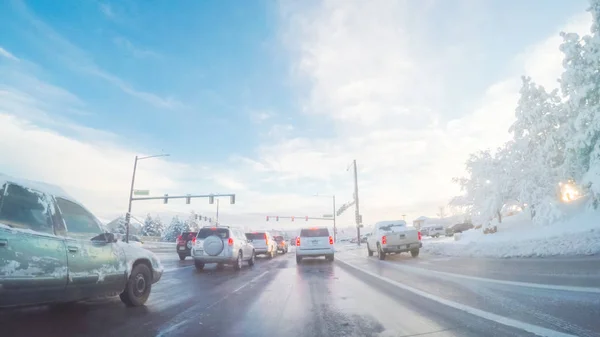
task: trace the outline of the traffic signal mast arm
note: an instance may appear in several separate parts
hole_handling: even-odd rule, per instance
[[[209,198],[210,203],[213,203],[215,197],[230,197],[230,203],[235,205],[235,194],[218,194],[196,195],[191,195],[171,196],[165,194],[164,196],[156,197],[136,197],[132,198],[133,201],[142,200],[163,200],[167,201],[169,199],[186,199],[188,200],[194,198]]]
[[[267,216],[265,221],[269,221],[273,218],[277,219],[275,221],[279,221],[278,219],[290,219],[294,222],[294,219],[304,219],[305,221],[312,220],[333,220],[333,218],[327,217],[318,217],[300,216]]]

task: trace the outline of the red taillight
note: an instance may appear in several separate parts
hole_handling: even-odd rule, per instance
[[[297,237],[296,240],[296,246],[300,246],[300,237]]]
[[[198,238],[194,237],[192,239],[192,243],[195,244],[196,243],[196,239]]]
[[[331,236],[329,236],[329,244],[332,245],[334,244],[333,237]]]
[[[179,235],[177,238],[177,242],[180,243],[184,242],[183,241],[182,235]]]
[[[418,240],[422,240],[422,235],[420,231],[418,233]]]
[[[229,246],[233,246],[233,241],[234,243],[233,238],[229,238],[228,240],[228,244]]]
[[[387,237],[386,236],[382,236],[382,244],[387,244]]]

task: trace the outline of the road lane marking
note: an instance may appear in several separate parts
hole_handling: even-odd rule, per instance
[[[245,283],[231,292],[227,294],[220,299],[213,303],[203,309],[203,311],[209,310],[210,309],[216,305],[222,302],[229,297],[234,294],[238,292],[247,286],[251,284],[268,273],[270,271],[266,271],[261,274],[253,278],[249,281]]]
[[[546,284],[505,280],[486,278],[467,275],[433,270],[429,269],[400,265],[398,265],[389,261],[380,261],[385,264],[389,265],[398,270],[406,270],[414,272],[418,274],[427,275],[434,275],[443,279],[456,278],[491,283],[514,286],[525,287],[550,290],[591,293],[596,293],[600,294],[600,288],[559,285]]]
[[[592,293],[600,294],[600,288],[560,285],[559,285],[525,282],[504,280],[480,277],[462,274],[439,271],[425,268],[414,267],[405,265],[400,265],[390,261],[377,261],[380,263],[386,264],[398,270],[411,271],[417,274],[428,276],[436,276],[443,279],[456,278],[482,282],[492,283],[506,285],[532,288],[548,290],[567,291],[573,292]],[[357,255],[351,254],[357,257],[361,257]]]
[[[468,313],[481,318],[496,322],[500,324],[528,332],[538,336],[547,337],[576,337],[576,335],[569,334],[520,321],[516,320],[472,307],[440,297],[395,281],[386,277],[381,276],[342,260],[338,258],[337,261],[366,274],[399,288],[413,293],[420,296],[442,304]]]

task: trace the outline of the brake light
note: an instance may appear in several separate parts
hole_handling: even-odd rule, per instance
[[[387,237],[386,236],[382,236],[382,244],[387,244]]]
[[[329,244],[332,245],[334,244],[333,237],[331,236],[329,236]]]
[[[228,240],[228,244],[229,246],[233,246],[233,241],[234,243],[233,238],[229,238]]]
[[[267,235],[265,232],[264,237],[265,240],[267,245],[269,244],[269,240]]]
[[[196,243],[196,239],[198,238],[194,237],[192,239],[192,243],[195,244]]]
[[[421,241],[422,239],[422,235],[420,231],[418,233],[418,240]]]
[[[296,246],[300,246],[300,237],[297,237],[296,240]]]
[[[182,235],[179,235],[177,238],[177,242],[179,243],[183,243],[183,240]]]

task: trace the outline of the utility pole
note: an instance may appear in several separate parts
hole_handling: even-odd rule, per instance
[[[354,178],[354,183],[355,187],[354,190],[355,212],[356,221],[357,229],[357,242],[360,247],[361,236],[360,238],[360,221],[359,200],[358,192],[357,171],[357,167],[356,160],[353,160]]]
[[[335,199],[335,195],[332,196],[333,200],[333,214],[332,212],[333,217],[333,221],[334,237],[334,242],[337,242],[336,235],[337,237],[336,219],[336,208]]]
[[[216,218],[216,224],[218,227],[219,221],[219,199],[217,199],[217,203]]]

